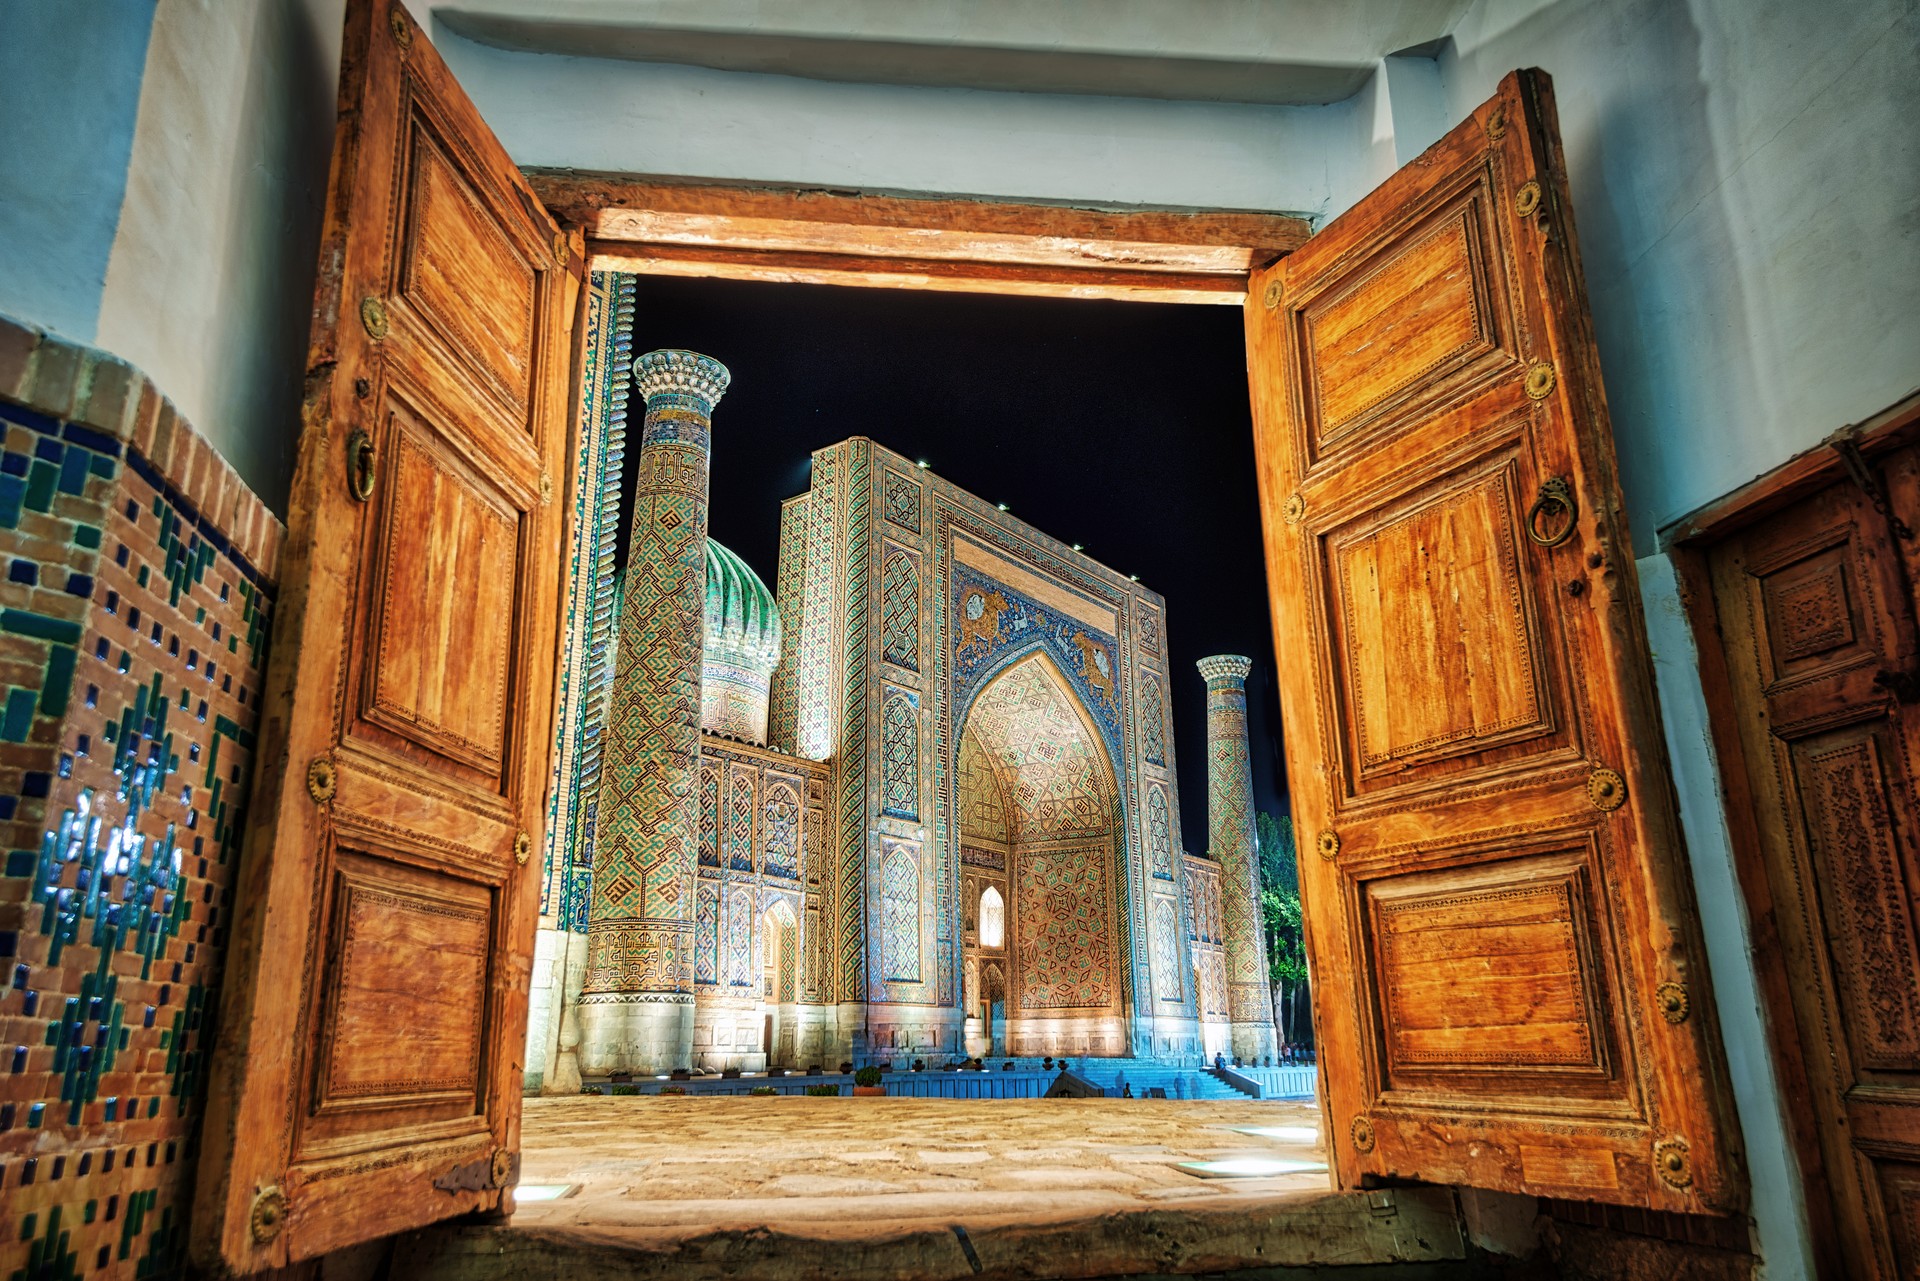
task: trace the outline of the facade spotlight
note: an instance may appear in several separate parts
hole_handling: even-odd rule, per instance
[[[1130,581],[1138,583],[1139,579],[1139,575],[1135,574],[1130,576]]]
[[[1009,509],[1008,505],[1004,503],[999,503],[997,506],[997,510],[1004,512],[1008,511]]]
[[[1079,552],[1083,551],[1083,544],[1076,543],[1071,545],[1071,549],[1075,552]]]
[[[929,460],[922,459],[921,460],[917,460],[916,465],[919,469],[928,469],[930,466]]]

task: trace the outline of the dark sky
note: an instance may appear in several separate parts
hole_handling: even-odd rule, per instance
[[[780,501],[808,487],[810,451],[861,434],[913,459],[927,459],[936,473],[1019,517],[1165,596],[1184,840],[1194,853],[1206,849],[1205,690],[1195,660],[1222,651],[1251,655],[1250,733],[1256,806],[1284,810],[1279,727],[1239,308],[1047,299],[642,276],[638,280],[633,351],[675,346],[709,354],[729,367],[733,382],[714,413],[710,532],[774,584]]]

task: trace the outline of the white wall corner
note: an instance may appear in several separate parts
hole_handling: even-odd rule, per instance
[[[1754,1248],[1760,1259],[1755,1281],[1809,1281],[1814,1276],[1802,1178],[1789,1138],[1753,961],[1749,923],[1735,868],[1696,651],[1671,558],[1658,553],[1637,562],[1667,746],[1701,920],[1716,1003],[1752,1188],[1751,1213]]]

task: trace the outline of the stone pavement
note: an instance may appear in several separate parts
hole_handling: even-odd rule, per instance
[[[579,1191],[563,1200],[519,1203],[513,1227],[596,1229],[655,1246],[718,1229],[759,1228],[818,1237],[863,1236],[925,1226],[1038,1224],[1148,1208],[1243,1205],[1330,1187],[1317,1137],[1319,1111],[1313,1103],[1091,1099],[967,1101],[895,1098],[583,1097],[526,1100],[521,1185],[580,1184]],[[1251,1156],[1280,1158],[1320,1168],[1259,1178],[1202,1179],[1177,1168],[1177,1162]],[[1281,1127],[1292,1132],[1277,1138],[1235,1132],[1239,1126]]]

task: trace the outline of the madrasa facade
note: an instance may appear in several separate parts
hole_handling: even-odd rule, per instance
[[[1258,906],[1244,695],[1247,659],[1220,655],[1183,674],[1168,667],[1165,598],[871,440],[856,437],[813,452],[810,486],[781,507],[776,590],[706,532],[713,410],[730,376],[712,359],[676,350],[631,357],[632,278],[606,274],[593,281],[574,540],[528,1049],[528,1089],[570,1093],[583,1077],[991,1056],[1117,1056],[1190,1062],[1219,1053],[1259,1057],[1276,1049]],[[1179,679],[1207,684],[1209,854],[1184,852],[1169,699]],[[625,568],[615,572],[615,531],[630,528]],[[637,478],[623,503],[621,475],[632,447]]]

